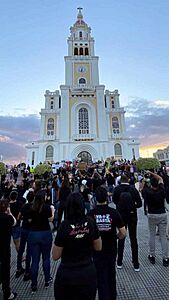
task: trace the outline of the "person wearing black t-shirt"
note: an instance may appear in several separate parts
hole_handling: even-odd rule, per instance
[[[16,225],[16,220],[12,214],[11,213],[8,200],[0,200],[0,283],[2,283],[2,287],[4,299],[5,300],[11,299],[15,299],[17,295],[17,293],[12,292],[10,286],[10,266],[11,250],[10,246],[11,240],[11,232],[12,226]]]
[[[58,219],[57,228],[59,228],[63,215],[63,213],[65,213],[66,204],[67,202],[67,198],[71,192],[71,191],[68,179],[69,178],[65,177],[64,178],[61,185],[59,192],[59,197],[58,201],[59,199],[58,215]]]
[[[26,197],[27,203],[23,205],[19,213],[18,218],[22,220],[20,244],[17,257],[17,270],[15,276],[17,278],[18,278],[25,272],[23,281],[27,281],[31,279],[30,272],[30,265],[31,261],[30,248],[27,242],[29,233],[30,231],[30,212],[34,198],[34,191],[32,190],[33,191],[29,191]],[[22,260],[23,254],[25,250],[25,246],[26,248],[26,256],[25,267],[26,265],[25,271],[22,267]]]
[[[62,299],[67,300],[71,299],[76,300],[95,300],[97,279],[96,272],[92,257],[93,249],[100,252],[102,243],[98,229],[94,221],[89,217],[85,215],[85,210],[84,199],[80,193],[71,193],[67,199],[66,218],[61,224],[57,233],[54,244],[52,254],[54,260],[62,259],[57,271],[54,286],[54,291],[55,299]]]
[[[30,232],[28,238],[28,243],[30,247],[31,257],[32,261],[31,266],[31,277],[32,283],[31,285],[33,294],[37,289],[37,281],[39,266],[40,258],[42,254],[43,265],[43,269],[45,278],[45,287],[47,288],[52,280],[50,276],[50,255],[52,243],[52,233],[51,233],[49,221],[52,222],[54,217],[54,207],[44,203],[45,201],[46,195],[44,190],[41,190],[36,193],[31,209],[30,214]]]
[[[132,261],[134,268],[135,271],[138,272],[140,271],[138,255],[137,229],[138,218],[137,215],[137,209],[141,207],[142,205],[142,201],[138,191],[135,187],[130,185],[129,183],[129,179],[127,175],[123,174],[120,179],[121,183],[117,186],[115,187],[113,195],[113,201],[116,205],[116,208],[119,212],[124,222],[126,229],[128,229],[129,235],[132,254]],[[122,270],[123,262],[123,258],[125,242],[125,239],[118,240],[117,268]]]
[[[18,215],[20,210],[23,205],[23,203],[18,200],[18,193],[16,189],[15,189],[13,190],[12,190],[9,196],[10,206],[11,213],[12,213],[15,218],[16,218],[17,222],[15,226],[13,226],[12,231],[12,235],[16,250],[18,252],[20,244],[21,229],[20,226],[20,220],[18,220]]]
[[[104,187],[98,187],[95,192],[97,204],[96,208],[91,211],[91,215],[95,220],[97,226],[100,232],[102,240],[102,251],[94,254],[94,260],[97,272],[98,286],[98,292],[99,300],[115,300],[117,295],[116,288],[116,272],[115,267],[117,251],[117,238],[122,239],[126,236],[126,230],[123,222],[119,213],[114,209],[108,206],[107,192]],[[118,234],[116,231],[118,228]]]
[[[151,186],[150,188],[145,190],[143,195],[144,199],[144,203],[145,215],[146,213],[148,217],[149,235],[150,233],[149,242],[149,254],[148,258],[151,263],[155,265],[155,243],[156,227],[158,227],[159,232],[163,258],[163,266],[167,267],[169,266],[168,249],[168,243],[166,235],[167,227],[167,216],[165,208],[165,198],[169,204],[169,199],[165,192],[163,181],[162,177],[157,174],[148,171],[148,174],[151,175]],[[147,207],[147,212],[146,210]]]

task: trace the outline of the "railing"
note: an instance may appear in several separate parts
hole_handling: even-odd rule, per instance
[[[85,140],[92,140],[96,139],[96,135],[94,134],[74,134],[72,137],[73,140],[78,140],[76,141]]]
[[[95,90],[95,87],[91,85],[83,84],[77,84],[79,85],[74,85],[70,88],[75,89],[82,89]]]
[[[121,133],[112,133],[111,137],[114,139],[120,139],[124,137],[125,136]]]
[[[55,140],[56,139],[56,135],[46,135],[48,134],[44,135],[44,139],[47,140]]]
[[[107,113],[114,112],[125,112],[123,107],[120,107],[116,108],[112,108],[108,109],[107,107]]]

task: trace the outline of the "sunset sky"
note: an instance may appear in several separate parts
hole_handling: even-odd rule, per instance
[[[19,0],[2,0],[0,24],[1,31],[0,50],[0,158],[9,163],[24,161],[26,155],[25,146],[27,142],[39,139],[40,111],[44,106],[44,90],[57,90],[61,84],[64,84],[64,57],[67,53],[67,41],[70,26],[75,22],[77,14],[77,7],[82,6],[84,19],[91,27],[93,36],[95,40],[95,54],[99,56],[100,84],[104,84],[108,90],[119,89],[121,105],[125,107],[126,113],[126,121],[128,136],[138,137],[140,141],[140,156],[150,157],[155,150],[169,146],[169,18],[169,0],[121,0],[117,1],[113,0],[102,1],[90,0],[81,1],[71,0],[31,0],[27,1]]]

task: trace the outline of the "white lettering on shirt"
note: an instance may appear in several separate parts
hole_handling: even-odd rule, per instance
[[[110,231],[111,229],[112,220],[110,216],[110,214],[104,214],[106,215],[102,214],[104,215],[95,215],[96,223],[98,227],[99,231]]]

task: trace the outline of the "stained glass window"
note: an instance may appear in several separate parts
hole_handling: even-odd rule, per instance
[[[118,143],[114,145],[114,148],[115,156],[122,156],[122,149],[120,144]]]
[[[53,161],[53,154],[54,150],[53,152],[53,146],[49,145],[48,147],[47,145],[46,152],[46,160],[51,161]]]
[[[88,134],[89,132],[89,125],[88,110],[85,108],[81,108],[79,111],[79,134]]]
[[[48,120],[47,127],[47,134],[49,135],[53,135],[54,133],[54,119],[53,118],[49,118]]]

